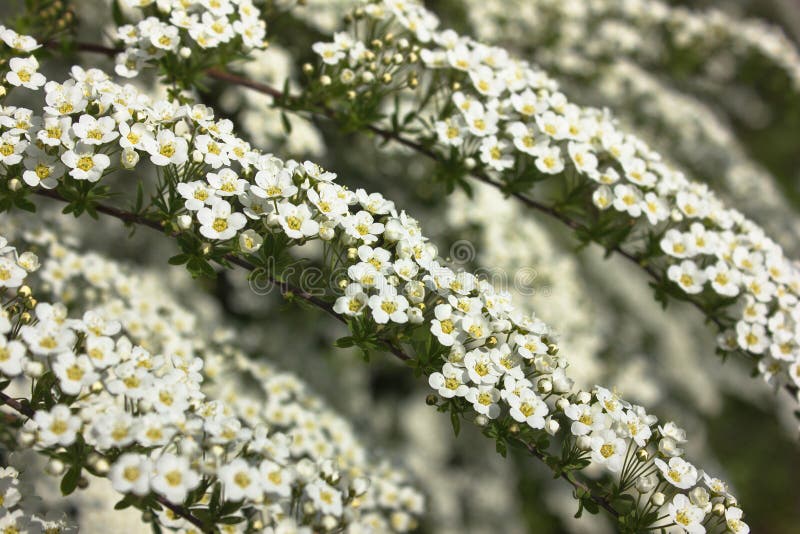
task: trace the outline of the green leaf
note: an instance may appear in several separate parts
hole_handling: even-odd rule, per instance
[[[453,410],[450,415],[451,423],[452,424],[455,436],[458,436],[460,431],[461,425],[461,420],[457,412]]]
[[[66,496],[71,494],[76,488],[81,474],[82,466],[75,464],[65,474],[61,481],[60,488],[62,495]]]
[[[353,347],[356,343],[355,339],[351,336],[346,336],[336,340],[334,343],[335,346],[341,348],[348,348]]]

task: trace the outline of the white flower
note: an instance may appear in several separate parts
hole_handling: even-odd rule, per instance
[[[28,273],[8,257],[0,257],[0,287],[15,288],[21,286]]]
[[[600,210],[605,210],[612,206],[613,198],[613,193],[610,187],[603,185],[598,188],[593,192],[592,199],[593,204]]]
[[[312,45],[312,50],[319,55],[324,63],[330,65],[337,65],[345,56],[345,54],[338,44],[326,42],[317,42]]]
[[[197,218],[201,225],[200,232],[203,236],[212,239],[226,240],[235,236],[238,230],[244,227],[247,221],[246,217],[240,213],[231,213],[231,206],[227,201],[219,200],[209,208],[203,207],[197,211]]]
[[[455,115],[443,121],[436,121],[435,126],[439,142],[448,146],[459,147],[463,144],[464,138],[464,122],[462,117]]]
[[[481,349],[476,349],[467,353],[464,358],[464,365],[467,370],[470,380],[476,384],[496,384],[499,380],[502,373],[502,369],[497,367],[492,360],[489,351]]]
[[[698,268],[694,262],[690,260],[683,260],[680,265],[673,265],[668,268],[667,273],[668,278],[680,286],[687,294],[696,294],[702,292],[707,277],[704,271]]]
[[[234,171],[228,168],[223,168],[217,173],[208,173],[206,176],[207,181],[214,190],[217,196],[222,197],[233,196],[243,194],[247,185],[247,181],[238,177]]]
[[[667,255],[677,258],[686,258],[694,256],[696,253],[694,240],[691,239],[689,235],[683,233],[678,230],[673,228],[668,230],[660,242],[660,247]]]
[[[705,269],[705,273],[714,291],[721,295],[729,297],[736,297],[739,293],[739,285],[741,281],[741,275],[739,271],[730,267],[726,262],[719,261],[714,265],[710,265]]]
[[[576,436],[586,435],[593,431],[599,431],[608,427],[608,415],[603,413],[603,409],[600,404],[596,403],[592,405],[586,404],[571,404],[565,408],[564,412],[566,416],[574,421],[571,426],[571,433]]]
[[[52,366],[53,372],[59,380],[59,387],[67,395],[78,395],[83,387],[90,385],[98,379],[99,375],[95,372],[92,364],[88,356],[84,355],[77,356],[71,352],[64,352],[59,354]]]
[[[251,254],[257,252],[261,247],[263,243],[263,238],[252,229],[248,229],[239,235],[239,247],[243,252]]]
[[[494,170],[501,171],[511,168],[514,164],[514,159],[508,150],[508,143],[504,141],[499,140],[494,136],[488,136],[482,140],[480,147],[480,157],[481,161]]]
[[[347,234],[357,239],[361,239],[366,244],[370,244],[377,241],[377,235],[381,234],[384,230],[384,225],[380,223],[375,222],[373,216],[368,212],[362,210],[355,214],[345,218],[342,222]]]
[[[215,191],[211,189],[207,183],[203,181],[198,180],[190,182],[177,184],[177,190],[180,195],[186,199],[184,205],[187,210],[194,211],[199,210],[205,206],[213,204],[218,199],[215,195]]]
[[[475,411],[492,419],[498,417],[501,411],[498,402],[500,398],[500,393],[493,385],[483,384],[476,387],[470,387],[465,396],[466,400],[471,402]]]
[[[319,231],[319,225],[312,217],[311,211],[306,204],[295,205],[290,202],[286,201],[278,204],[278,219],[287,236],[293,239],[300,239],[317,235]]]
[[[9,341],[5,336],[0,336],[0,373],[8,377],[13,377],[18,375],[22,372],[23,366],[27,362],[25,346],[21,342],[14,340]]]
[[[158,166],[165,166],[169,164],[179,165],[187,161],[188,157],[188,144],[186,140],[181,137],[176,136],[171,130],[165,129],[158,132],[155,138],[149,137],[143,142],[144,148],[150,155],[150,159],[152,163]]]
[[[458,319],[452,312],[452,307],[447,304],[439,304],[434,309],[434,318],[431,323],[430,331],[436,336],[438,341],[443,345],[449,347],[453,345],[459,336],[460,332],[456,327]]]
[[[590,437],[591,441],[592,460],[607,467],[611,472],[618,472],[622,467],[627,448],[626,442],[617,436],[616,432],[610,429],[606,429],[592,433]]]
[[[179,504],[185,500],[189,491],[197,487],[200,482],[200,477],[195,471],[191,469],[187,458],[170,453],[164,453],[156,462],[152,471],[150,484],[153,490],[163,496],[172,503]]]
[[[262,487],[259,483],[259,475],[257,470],[252,467],[243,459],[237,458],[230,462],[230,463],[219,468],[218,475],[223,487],[225,499],[229,501],[243,501],[245,498],[251,501],[256,499],[262,495]]]
[[[287,170],[271,170],[261,170],[257,172],[254,179],[256,183],[249,189],[257,196],[263,198],[274,198],[281,197],[288,198],[295,194],[298,190],[292,180],[292,174]]]
[[[651,225],[655,225],[669,217],[669,211],[667,203],[663,199],[652,192],[649,192],[644,195],[644,199],[642,201],[642,210]]]
[[[130,493],[139,496],[146,496],[149,492],[150,475],[152,468],[152,463],[147,457],[141,454],[127,453],[123,453],[116,461],[110,469],[109,476],[113,488],[120,493]]]
[[[533,129],[522,122],[517,121],[508,125],[507,132],[512,136],[514,145],[519,151],[533,156],[537,156],[543,148],[549,146],[549,139],[541,134],[537,135]]]
[[[97,119],[89,115],[84,114],[72,126],[73,132],[81,142],[87,145],[99,145],[107,143],[117,138],[119,134],[116,130],[116,123],[113,118],[105,116]]]
[[[294,477],[292,473],[275,462],[264,459],[259,466],[259,479],[263,491],[272,496],[287,497],[291,494]]]
[[[14,57],[9,60],[9,66],[11,70],[6,74],[5,78],[11,85],[18,86],[22,86],[32,90],[37,90],[46,83],[46,79],[42,74],[37,72],[39,67],[39,63],[33,55],[27,58]]]
[[[63,176],[65,169],[61,162],[54,156],[50,156],[45,152],[34,145],[31,145],[26,152],[26,156],[23,162],[26,170],[22,174],[23,181],[28,185],[32,187],[41,186],[46,189],[51,189],[56,186],[60,177]]]
[[[316,479],[305,488],[305,493],[311,500],[315,508],[323,514],[328,514],[337,517],[342,514],[342,496],[340,491],[332,487],[321,479]]]
[[[556,145],[543,147],[538,153],[538,156],[535,161],[536,168],[543,173],[550,174],[556,174],[562,172],[564,169],[564,161],[561,155],[561,149]]]
[[[510,407],[510,414],[517,422],[524,422],[532,428],[537,429],[545,428],[545,417],[548,413],[548,407],[530,388],[523,388],[516,394],[510,394],[505,397]]]
[[[437,390],[438,394],[443,398],[464,397],[469,389],[468,385],[465,385],[468,378],[467,372],[463,368],[457,367],[450,362],[446,362],[443,367],[441,372],[436,372],[431,374],[428,379],[430,387]]]
[[[361,285],[357,283],[351,283],[346,287],[344,296],[337,298],[332,309],[339,315],[347,315],[351,316],[360,315],[362,310],[366,306],[368,298]]]
[[[763,325],[756,323],[750,323],[743,321],[738,321],[736,325],[737,342],[742,349],[757,354],[762,354],[769,345],[769,339],[767,335],[766,330]]]
[[[749,526],[742,521],[743,512],[740,508],[734,507],[727,508],[725,513],[726,523],[731,532],[735,534],[749,534],[750,530]]]
[[[696,484],[698,478],[698,474],[695,467],[681,458],[677,457],[671,457],[668,464],[658,458],[653,461],[661,472],[665,480],[674,486],[680,489],[688,489],[692,487]]]
[[[90,182],[97,182],[101,177],[105,169],[109,167],[110,163],[110,159],[107,155],[100,153],[95,154],[90,146],[80,143],[75,148],[67,151],[61,157],[61,161],[72,170],[68,173],[77,180],[86,180]]]
[[[395,287],[390,286],[380,288],[380,294],[369,296],[368,304],[372,311],[372,316],[376,323],[381,324],[385,324],[390,321],[401,324],[409,321],[406,312],[409,306],[407,299],[403,295],[398,295]]]
[[[704,511],[690,502],[688,496],[678,492],[668,506],[668,514],[672,521],[689,534],[704,534],[706,531],[705,527],[701,524],[705,517]]]
[[[577,143],[571,140],[568,145],[568,152],[572,161],[578,171],[590,177],[597,175],[598,158],[594,153],[591,145],[583,143]]]
[[[57,404],[50,410],[38,410],[35,414],[33,420],[36,425],[38,432],[38,442],[41,446],[46,447],[57,445],[67,446],[71,444],[75,441],[77,432],[81,427],[81,419],[73,415],[68,406],[61,404]]]
[[[640,190],[634,186],[623,184],[619,184],[614,187],[614,197],[613,205],[616,210],[627,213],[632,217],[639,217],[642,212],[642,196]]]

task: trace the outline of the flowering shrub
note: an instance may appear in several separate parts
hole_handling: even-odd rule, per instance
[[[90,485],[90,477],[106,477],[119,496],[115,509],[136,508],[154,530],[218,532],[406,532],[424,523],[425,499],[412,476],[369,451],[357,432],[297,378],[247,355],[240,337],[220,328],[225,310],[214,309],[212,320],[184,305],[161,278],[62,242],[69,231],[44,229],[9,211],[35,212],[49,202],[80,219],[117,219],[133,230],[149,227],[177,247],[167,263],[184,266],[195,279],[224,276],[236,267],[247,272],[250,287],[323,312],[349,329],[334,345],[362,353],[388,352],[430,388],[425,403],[448,416],[456,436],[471,421],[503,456],[523,453],[569,485],[580,514],[604,511],[620,531],[750,532],[728,484],[687,460],[688,432],[607,386],[593,385],[600,334],[589,332],[592,309],[561,330],[566,340],[560,349],[558,330],[515,302],[506,289],[445,259],[414,217],[381,193],[340,185],[336,174],[311,161],[280,156],[254,148],[233,121],[202,102],[209,80],[243,86],[270,98],[286,130],[316,115],[351,133],[370,132],[436,162],[436,182],[472,193],[474,181],[522,201],[507,223],[500,212],[465,219],[489,227],[495,218],[512,236],[497,238],[521,249],[538,229],[513,223],[538,211],[564,223],[584,245],[593,242],[630,260],[651,277],[657,301],[686,300],[718,327],[720,352],[747,355],[767,382],[796,396],[800,382],[800,271],[758,225],[722,202],[708,185],[691,181],[604,111],[571,103],[549,75],[499,48],[438,28],[437,16],[414,2],[390,0],[361,3],[344,11],[347,28],[298,52],[295,43],[284,41],[285,52],[265,52],[268,19],[293,16],[278,5],[243,0],[143,1],[111,4],[116,30],[111,47],[29,24],[24,28],[38,38],[0,27],[4,64],[0,119],[1,233],[0,400],[10,423],[0,436],[8,450],[29,448],[46,458],[64,496]],[[12,468],[3,469],[0,522],[12,533],[52,527],[25,506]],[[228,63],[278,56],[305,53],[302,81],[289,79],[291,67],[276,68],[274,86],[228,72]],[[64,79],[45,75],[44,61],[77,51],[113,56],[118,82],[103,69],[72,66]],[[554,254],[520,255],[517,264],[550,260],[552,273],[578,272],[579,266]],[[149,73],[155,69],[160,95],[127,82]],[[581,290],[577,281],[566,292],[565,316]],[[264,135],[256,121],[251,136],[266,142],[276,135]],[[286,143],[300,152],[316,144]],[[58,518],[55,528],[70,529],[68,519]],[[244,107],[263,104],[253,97]]]

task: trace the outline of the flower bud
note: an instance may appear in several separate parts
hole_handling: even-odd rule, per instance
[[[181,47],[179,51],[180,58],[181,57],[185,59],[190,57],[192,53],[191,49],[188,47]]]
[[[319,80],[321,85],[323,86],[327,86],[331,85],[332,81],[332,80],[329,76],[325,75],[322,75]]]
[[[483,427],[487,425],[488,423],[488,419],[485,415],[481,414],[480,414],[475,417],[474,421],[477,426]]]
[[[545,424],[544,428],[547,433],[551,435],[555,435],[560,429],[560,425],[556,419],[548,418]]]
[[[12,178],[12,179],[8,181],[8,186],[9,190],[15,192],[20,190],[22,186],[22,184],[20,180],[16,178]]]
[[[369,479],[362,477],[357,477],[352,481],[351,485],[352,491],[355,496],[360,496],[366,493],[370,487],[370,483]]]
[[[549,378],[545,377],[540,379],[537,383],[537,389],[539,393],[546,394],[550,393],[552,390],[552,382]]]
[[[577,397],[578,403],[583,404],[588,404],[591,400],[591,396],[590,392],[582,391],[578,393]]]
[[[654,505],[659,506],[659,507],[663,505],[665,501],[665,495],[661,492],[657,492],[652,495],[651,499]]]
[[[45,471],[49,474],[56,477],[62,475],[65,470],[65,466],[62,461],[55,458],[51,458],[48,462],[46,466]]]
[[[421,309],[414,307],[413,308],[409,308],[407,312],[409,323],[414,324],[421,324],[424,320],[423,313]]]
[[[183,230],[190,228],[192,223],[192,218],[189,214],[185,214],[178,216],[177,221],[178,227]]]
[[[725,516],[726,510],[726,509],[723,503],[717,502],[719,503],[714,504],[713,508],[712,509],[712,513],[719,516]]]
[[[584,451],[588,451],[592,449],[591,438],[587,435],[581,435],[576,440],[576,445],[580,450]]]
[[[36,361],[30,361],[26,363],[25,370],[26,375],[32,378],[38,378],[43,374],[44,370],[44,366],[42,362]]]
[[[562,397],[561,399],[560,397],[556,403],[556,406],[558,410],[563,411],[570,405],[570,403],[567,399]]]
[[[654,489],[658,484],[658,478],[654,473],[649,475],[644,475],[639,477],[635,483],[635,487],[638,492],[644,494],[648,493]]]

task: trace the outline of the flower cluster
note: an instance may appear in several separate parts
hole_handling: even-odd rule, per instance
[[[250,361],[234,349],[220,354],[213,341],[196,338],[197,318],[176,304],[155,278],[137,275],[95,254],[82,255],[63,245],[56,235],[41,229],[28,235],[28,241],[48,254],[40,268],[36,255],[3,245],[3,259],[22,269],[4,287],[17,289],[16,308],[6,306],[1,372],[5,377],[29,380],[38,385],[49,382],[59,393],[48,408],[39,408],[21,430],[21,440],[52,456],[50,472],[63,473],[65,464],[72,464],[65,477],[75,469],[73,454],[80,443],[92,447],[84,468],[92,474],[110,478],[112,486],[130,500],[157,495],[174,504],[204,502],[214,514],[214,506],[224,507],[229,520],[248,521],[249,526],[303,524],[329,529],[357,525],[409,530],[422,509],[422,499],[407,483],[403,473],[386,464],[371,464],[365,449],[357,441],[348,425],[305,389],[295,377]],[[70,319],[65,305],[34,302],[30,289],[21,285],[31,270],[58,295],[70,296],[84,305],[98,299],[98,306],[84,313],[81,319]],[[215,401],[201,389],[205,377],[224,378],[226,386]],[[256,377],[261,392],[249,392],[239,376],[246,371]],[[161,523],[176,529],[186,525],[183,518],[161,514]],[[303,515],[280,521],[299,505]],[[66,453],[51,452],[64,446]]]
[[[706,185],[693,182],[667,164],[641,140],[621,130],[605,112],[572,104],[547,75],[510,56],[504,49],[487,46],[449,30],[439,31],[436,16],[413,2],[369,2],[362,10],[369,19],[389,22],[390,44],[363,43],[349,33],[337,34],[333,42],[316,45],[327,81],[338,83],[350,91],[371,92],[382,81],[373,79],[373,66],[392,63],[376,60],[376,47],[383,58],[407,50],[406,75],[448,102],[422,112],[418,125],[434,124],[427,132],[444,150],[455,151],[468,167],[475,167],[510,184],[533,173],[540,180],[550,175],[563,175],[565,170],[582,179],[598,212],[610,210],[615,220],[625,221],[627,242],[651,239],[648,261],[654,264],[688,296],[699,295],[711,302],[736,303],[742,308],[740,319],[719,337],[723,350],[744,351],[759,360],[759,368],[767,381],[777,385],[800,385],[800,339],[797,327],[800,322],[800,272],[784,255],[781,247],[738,211],[726,207]],[[444,74],[457,82],[446,85],[434,85]]]
[[[259,10],[251,0],[216,0],[197,2],[187,2],[179,0],[158,1],[158,16],[148,16],[134,25],[125,25],[117,28],[117,37],[125,46],[125,51],[117,56],[115,70],[118,75],[126,77],[136,77],[145,63],[152,62],[168,54],[179,54],[184,61],[193,55],[207,56],[208,50],[227,47],[240,53],[265,47],[266,26]],[[126,0],[132,7],[145,8],[156,2],[153,1]]]
[[[696,476],[677,479],[668,471],[661,474],[650,459],[655,455],[673,461],[681,456],[685,435],[672,424],[657,426],[656,418],[604,388],[576,392],[547,325],[514,309],[509,296],[470,273],[455,271],[443,265],[416,221],[380,195],[346,189],[335,182],[335,175],[309,162],[284,161],[255,151],[235,135],[228,120],[215,120],[210,109],[167,101],[151,102],[129,86],[117,86],[100,71],[75,68],[69,81],[45,85],[46,117],[31,122],[18,133],[25,161],[34,156],[26,148],[41,136],[55,141],[38,147],[52,163],[60,159],[67,169],[53,176],[58,191],[84,184],[106,183],[112,157],[123,167],[131,168],[145,156],[176,184],[153,201],[171,211],[161,223],[210,241],[204,252],[212,257],[216,248],[256,261],[263,242],[282,240],[292,245],[320,238],[332,254],[335,267],[345,271],[344,294],[335,299],[333,310],[357,326],[401,339],[419,332],[429,337],[435,350],[424,368],[441,401],[440,408],[469,413],[479,424],[513,426],[522,440],[540,440],[560,432],[570,455],[560,460],[578,469],[593,463],[618,474],[621,492],[637,487],[648,508],[634,511],[637,520],[651,526],[658,519],[646,510],[661,507],[669,496],[677,507],[690,498],[691,514],[675,512],[673,520],[684,527],[699,521],[709,527],[714,515],[736,508],[724,485]],[[21,368],[45,356],[54,360],[52,376],[62,394],[87,391],[98,381],[97,393],[77,402],[98,403],[105,409],[81,410],[92,415],[89,425],[62,401],[38,412],[28,429],[40,447],[69,446],[80,437],[102,451],[151,438],[139,418],[180,417],[178,407],[197,406],[171,429],[182,439],[156,459],[140,452],[115,458],[110,473],[119,488],[133,495],[151,492],[170,500],[199,501],[211,488],[210,479],[196,464],[200,452],[220,446],[224,461],[204,467],[217,477],[228,500],[255,504],[260,498],[284,494],[257,474],[266,468],[266,480],[281,484],[269,478],[275,459],[233,459],[242,450],[260,451],[262,431],[248,426],[202,394],[199,367],[190,352],[161,356],[120,338],[121,323],[97,310],[79,319],[69,319],[59,306],[35,306],[36,321],[21,328]],[[335,529],[341,520],[340,505],[355,498],[355,490],[335,489],[338,476],[323,466],[314,480],[305,479],[297,473],[318,525]],[[481,133],[503,125],[496,107],[465,98],[461,103],[473,130]],[[396,13],[419,30],[434,33],[428,13],[411,4]],[[542,117],[542,131],[575,136],[565,118],[553,112]],[[573,145],[572,157],[591,170],[591,147],[586,143]],[[545,169],[559,156],[556,141],[540,156]],[[135,415],[114,399],[134,398]],[[479,88],[492,72],[482,69],[474,75]],[[7,176],[13,176],[24,162],[2,166]],[[470,62],[472,51],[467,48],[453,56]],[[22,281],[9,262],[8,280]],[[493,160],[496,146],[485,151]],[[281,447],[264,444],[269,452]],[[487,83],[500,87],[494,77]]]
[[[764,64],[783,70],[795,90],[800,89],[800,54],[781,28],[756,19],[740,19],[720,9],[703,10],[671,5],[661,0],[633,0],[624,2],[601,0],[588,3],[577,0],[536,0],[532,2],[511,1],[513,8],[509,9],[509,1],[491,0],[486,2],[470,1],[467,11],[478,36],[483,40],[510,39],[524,40],[533,49],[546,38],[550,39],[537,56],[539,60],[563,71],[582,72],[610,57],[631,57],[645,64],[668,68],[674,54],[702,52],[704,58],[698,61],[700,66],[712,65],[715,58],[730,58],[735,62],[745,63],[754,52]],[[729,82],[734,75],[730,68],[697,68],[697,75],[710,77],[712,82]]]

